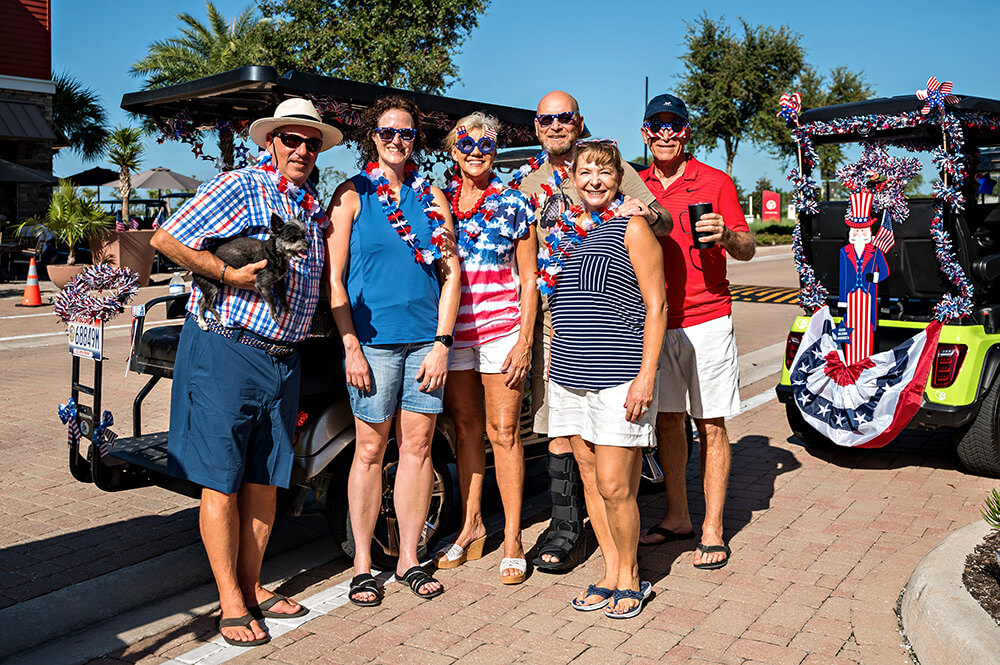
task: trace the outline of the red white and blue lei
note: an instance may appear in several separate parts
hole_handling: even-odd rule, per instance
[[[521,166],[514,174],[506,186],[511,189],[519,190],[522,182],[526,177],[549,161],[548,153],[543,150],[529,160],[526,164]],[[564,179],[569,176],[566,167],[552,167],[552,173],[547,182],[542,184],[541,188],[547,197],[551,197]],[[537,196],[531,195],[528,200],[533,208],[537,209],[539,202]]]
[[[257,164],[257,167],[269,174],[274,181],[279,191],[289,197],[321,227],[325,226],[327,219],[327,214],[316,198],[309,193],[303,188],[296,185],[289,180],[276,169],[272,162],[271,154],[265,154]]]
[[[580,205],[570,206],[544,239],[539,249],[538,262],[539,269],[537,282],[539,291],[547,296],[553,292],[559,275],[562,271],[573,247],[580,244],[590,231],[616,216],[615,211],[622,204],[623,198],[620,194],[607,208],[599,211],[590,211],[589,215],[583,216],[584,210]]]
[[[368,162],[363,174],[375,185],[377,195],[387,219],[402,240],[409,245],[417,263],[429,264],[442,257],[442,248],[445,237],[445,219],[435,201],[428,182],[417,173],[416,165],[409,161],[405,168],[407,174],[402,185],[412,187],[423,207],[431,229],[431,248],[423,248],[395,200],[392,199],[392,187],[377,162]]]
[[[473,253],[477,242],[484,231],[488,230],[490,221],[493,219],[500,207],[504,192],[504,185],[497,175],[491,173],[489,184],[479,202],[469,211],[461,212],[458,208],[458,200],[461,194],[462,186],[462,180],[460,176],[454,177],[446,188],[444,192],[452,207],[454,222],[456,226],[457,243],[460,257],[464,259]]]

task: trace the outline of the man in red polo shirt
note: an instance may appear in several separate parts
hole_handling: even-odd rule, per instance
[[[723,537],[723,515],[731,456],[724,418],[737,415],[740,409],[738,360],[731,315],[731,302],[726,275],[726,253],[739,260],[749,260],[755,253],[754,238],[745,221],[733,181],[723,172],[700,162],[684,150],[691,137],[686,105],[679,98],[665,93],[652,99],[645,110],[642,134],[655,162],[640,174],[649,189],[676,220],[669,235],[659,239],[663,249],[668,302],[668,328],[661,357],[657,428],[659,451],[668,502],[667,514],[639,540],[644,546],[695,537],[687,502],[685,467],[687,454],[684,420],[688,409],[698,429],[706,510],[694,566],[705,569],[721,568],[728,563],[730,551]],[[711,202],[713,212],[701,215],[694,229],[707,233],[700,240],[714,245],[707,249],[695,248],[688,205]]]

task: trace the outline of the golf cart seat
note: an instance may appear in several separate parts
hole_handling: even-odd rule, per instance
[[[172,378],[174,365],[183,323],[171,323],[145,329],[145,317],[136,317],[136,326],[135,335],[137,339],[130,360],[130,370],[138,373],[165,378]],[[190,294],[165,296],[152,299],[145,304],[147,314],[156,303],[166,303],[167,319],[183,318],[185,304]]]

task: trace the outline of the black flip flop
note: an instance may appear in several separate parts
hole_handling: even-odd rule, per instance
[[[653,543],[645,543],[640,540],[638,544],[643,547],[649,547],[661,545],[668,542],[682,541],[694,538],[695,534],[693,530],[685,534],[680,534],[657,525],[647,529],[645,535],[654,535],[662,537],[664,539]]]
[[[348,596],[351,603],[357,606],[364,607],[372,607],[380,605],[382,601],[382,594],[374,577],[369,573],[362,573],[352,577]],[[355,594],[366,593],[374,593],[375,599],[366,601],[355,599]]]
[[[249,613],[239,618],[221,619],[218,620],[218,628],[223,639],[230,645],[240,647],[254,647],[266,644],[271,640],[270,636],[250,641],[242,641],[231,639],[221,632],[222,628],[245,627],[249,629],[254,617]]]
[[[694,568],[705,570],[711,570],[723,568],[728,564],[731,554],[731,548],[727,545],[716,545],[708,546],[700,543],[697,547],[698,551],[704,555],[714,553],[721,552],[725,553],[726,557],[720,561],[709,563],[693,564]]]
[[[436,597],[442,594],[444,591],[443,585],[433,591],[426,593],[420,593],[419,588],[428,583],[440,582],[430,575],[419,566],[414,566],[403,573],[401,577],[397,575],[397,581],[401,583],[409,586],[414,595],[424,599],[428,599]]]
[[[300,609],[293,613],[283,613],[270,611],[270,608],[282,601],[293,603],[288,598],[280,594],[274,594],[272,597],[259,604],[257,608],[248,608],[251,615],[257,618],[263,618],[286,619],[302,617],[309,612],[308,608],[300,605]]]

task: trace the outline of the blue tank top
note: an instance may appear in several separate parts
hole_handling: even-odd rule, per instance
[[[628,218],[613,218],[590,231],[580,244],[573,249],[558,278],[549,302],[553,325],[551,353],[550,379],[567,388],[598,390],[620,385],[634,379],[641,367],[645,318],[645,307],[631,261],[624,243]]]
[[[376,345],[430,342],[436,336],[440,289],[433,264],[416,263],[409,245],[402,240],[387,220],[372,183],[363,173],[351,178],[359,194],[360,210],[352,228],[346,286],[354,325],[361,345]],[[423,208],[413,189],[405,185],[401,190],[400,209],[423,247],[431,247],[431,228]]]

